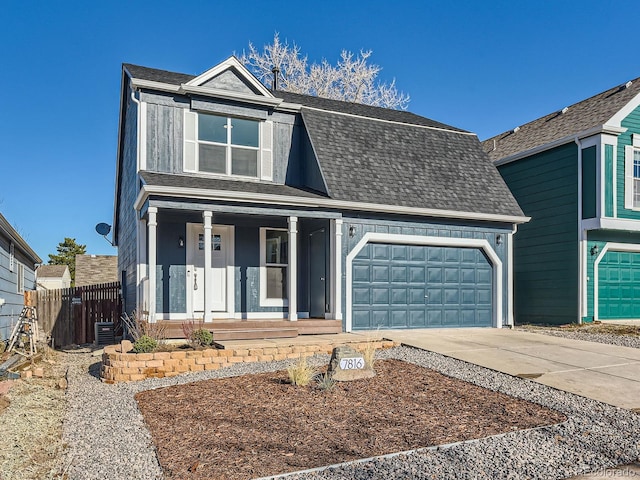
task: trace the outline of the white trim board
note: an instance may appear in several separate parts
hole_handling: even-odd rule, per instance
[[[594,261],[594,270],[593,275],[594,279],[593,284],[594,292],[593,296],[594,300],[594,322],[599,319],[598,303],[599,299],[599,284],[598,286],[599,276],[598,271],[599,265],[604,256],[609,250],[613,251],[628,252],[640,253],[640,244],[635,244],[607,242]]]
[[[527,223],[531,217],[522,216],[468,212],[378,204],[361,202],[353,202],[323,198],[301,197],[284,195],[262,194],[235,191],[202,189],[183,187],[173,187],[149,185],[143,185],[134,205],[135,210],[140,210],[150,195],[214,200],[244,202],[274,205],[286,205],[319,208],[326,207],[353,210],[435,217],[499,222],[506,223]]]
[[[487,240],[483,239],[454,238],[381,233],[367,232],[349,253],[346,258],[346,283],[345,332],[352,332],[352,292],[353,260],[362,249],[369,243],[385,243],[407,245],[438,246],[475,248],[482,249],[489,259],[493,267],[493,326],[500,329],[503,325],[502,311],[503,291],[503,266],[502,262]]]

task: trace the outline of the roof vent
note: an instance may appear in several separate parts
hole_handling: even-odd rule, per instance
[[[632,81],[629,81],[625,84],[624,88],[626,89],[630,88],[633,82]]]
[[[513,129],[513,133],[517,133],[520,129],[520,127],[516,127]]]
[[[567,113],[567,112],[569,109],[569,107],[565,107],[561,110],[561,114],[563,114]]]

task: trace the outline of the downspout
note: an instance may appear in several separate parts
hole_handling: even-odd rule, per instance
[[[513,254],[514,250],[514,237],[517,232],[518,225],[514,223],[507,245],[507,313],[507,326],[512,330],[515,326],[515,315],[514,292],[515,285],[514,278],[514,258]]]
[[[132,87],[131,96],[132,101],[136,104],[137,108],[137,120],[136,127],[137,125],[136,138],[137,143],[136,146],[136,169],[138,173],[140,170],[140,148],[141,138],[140,134],[141,126],[141,103],[135,96],[135,91]]]
[[[586,251],[584,233],[582,226],[582,167],[582,147],[580,139],[576,136],[574,141],[578,149],[578,153],[577,157],[578,161],[577,170],[578,170],[577,189],[578,196],[577,201],[577,208],[578,216],[577,220],[578,232],[578,251],[579,255],[578,276],[578,324],[583,324],[583,299],[585,292],[585,275]]]
[[[141,285],[143,281],[143,274],[141,266],[140,229],[140,222],[139,213],[134,207],[136,231],[136,303],[135,307],[137,311],[140,311],[144,300],[144,294],[141,290]],[[131,99],[136,105],[137,114],[136,131],[136,185],[140,185],[140,179],[139,175],[140,167],[140,146],[141,140],[140,136],[141,126],[141,103],[135,96],[135,90],[133,87],[131,93]]]

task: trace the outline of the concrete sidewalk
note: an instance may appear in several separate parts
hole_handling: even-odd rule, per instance
[[[540,383],[626,409],[640,409],[640,349],[563,338],[506,329],[476,328],[446,329],[395,330],[380,332],[383,337],[411,346],[435,352],[512,375],[528,378]]]

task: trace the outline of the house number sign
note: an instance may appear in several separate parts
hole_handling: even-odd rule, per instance
[[[343,370],[359,370],[364,369],[365,363],[363,357],[356,357],[354,358],[342,358],[340,361],[340,368]]]

